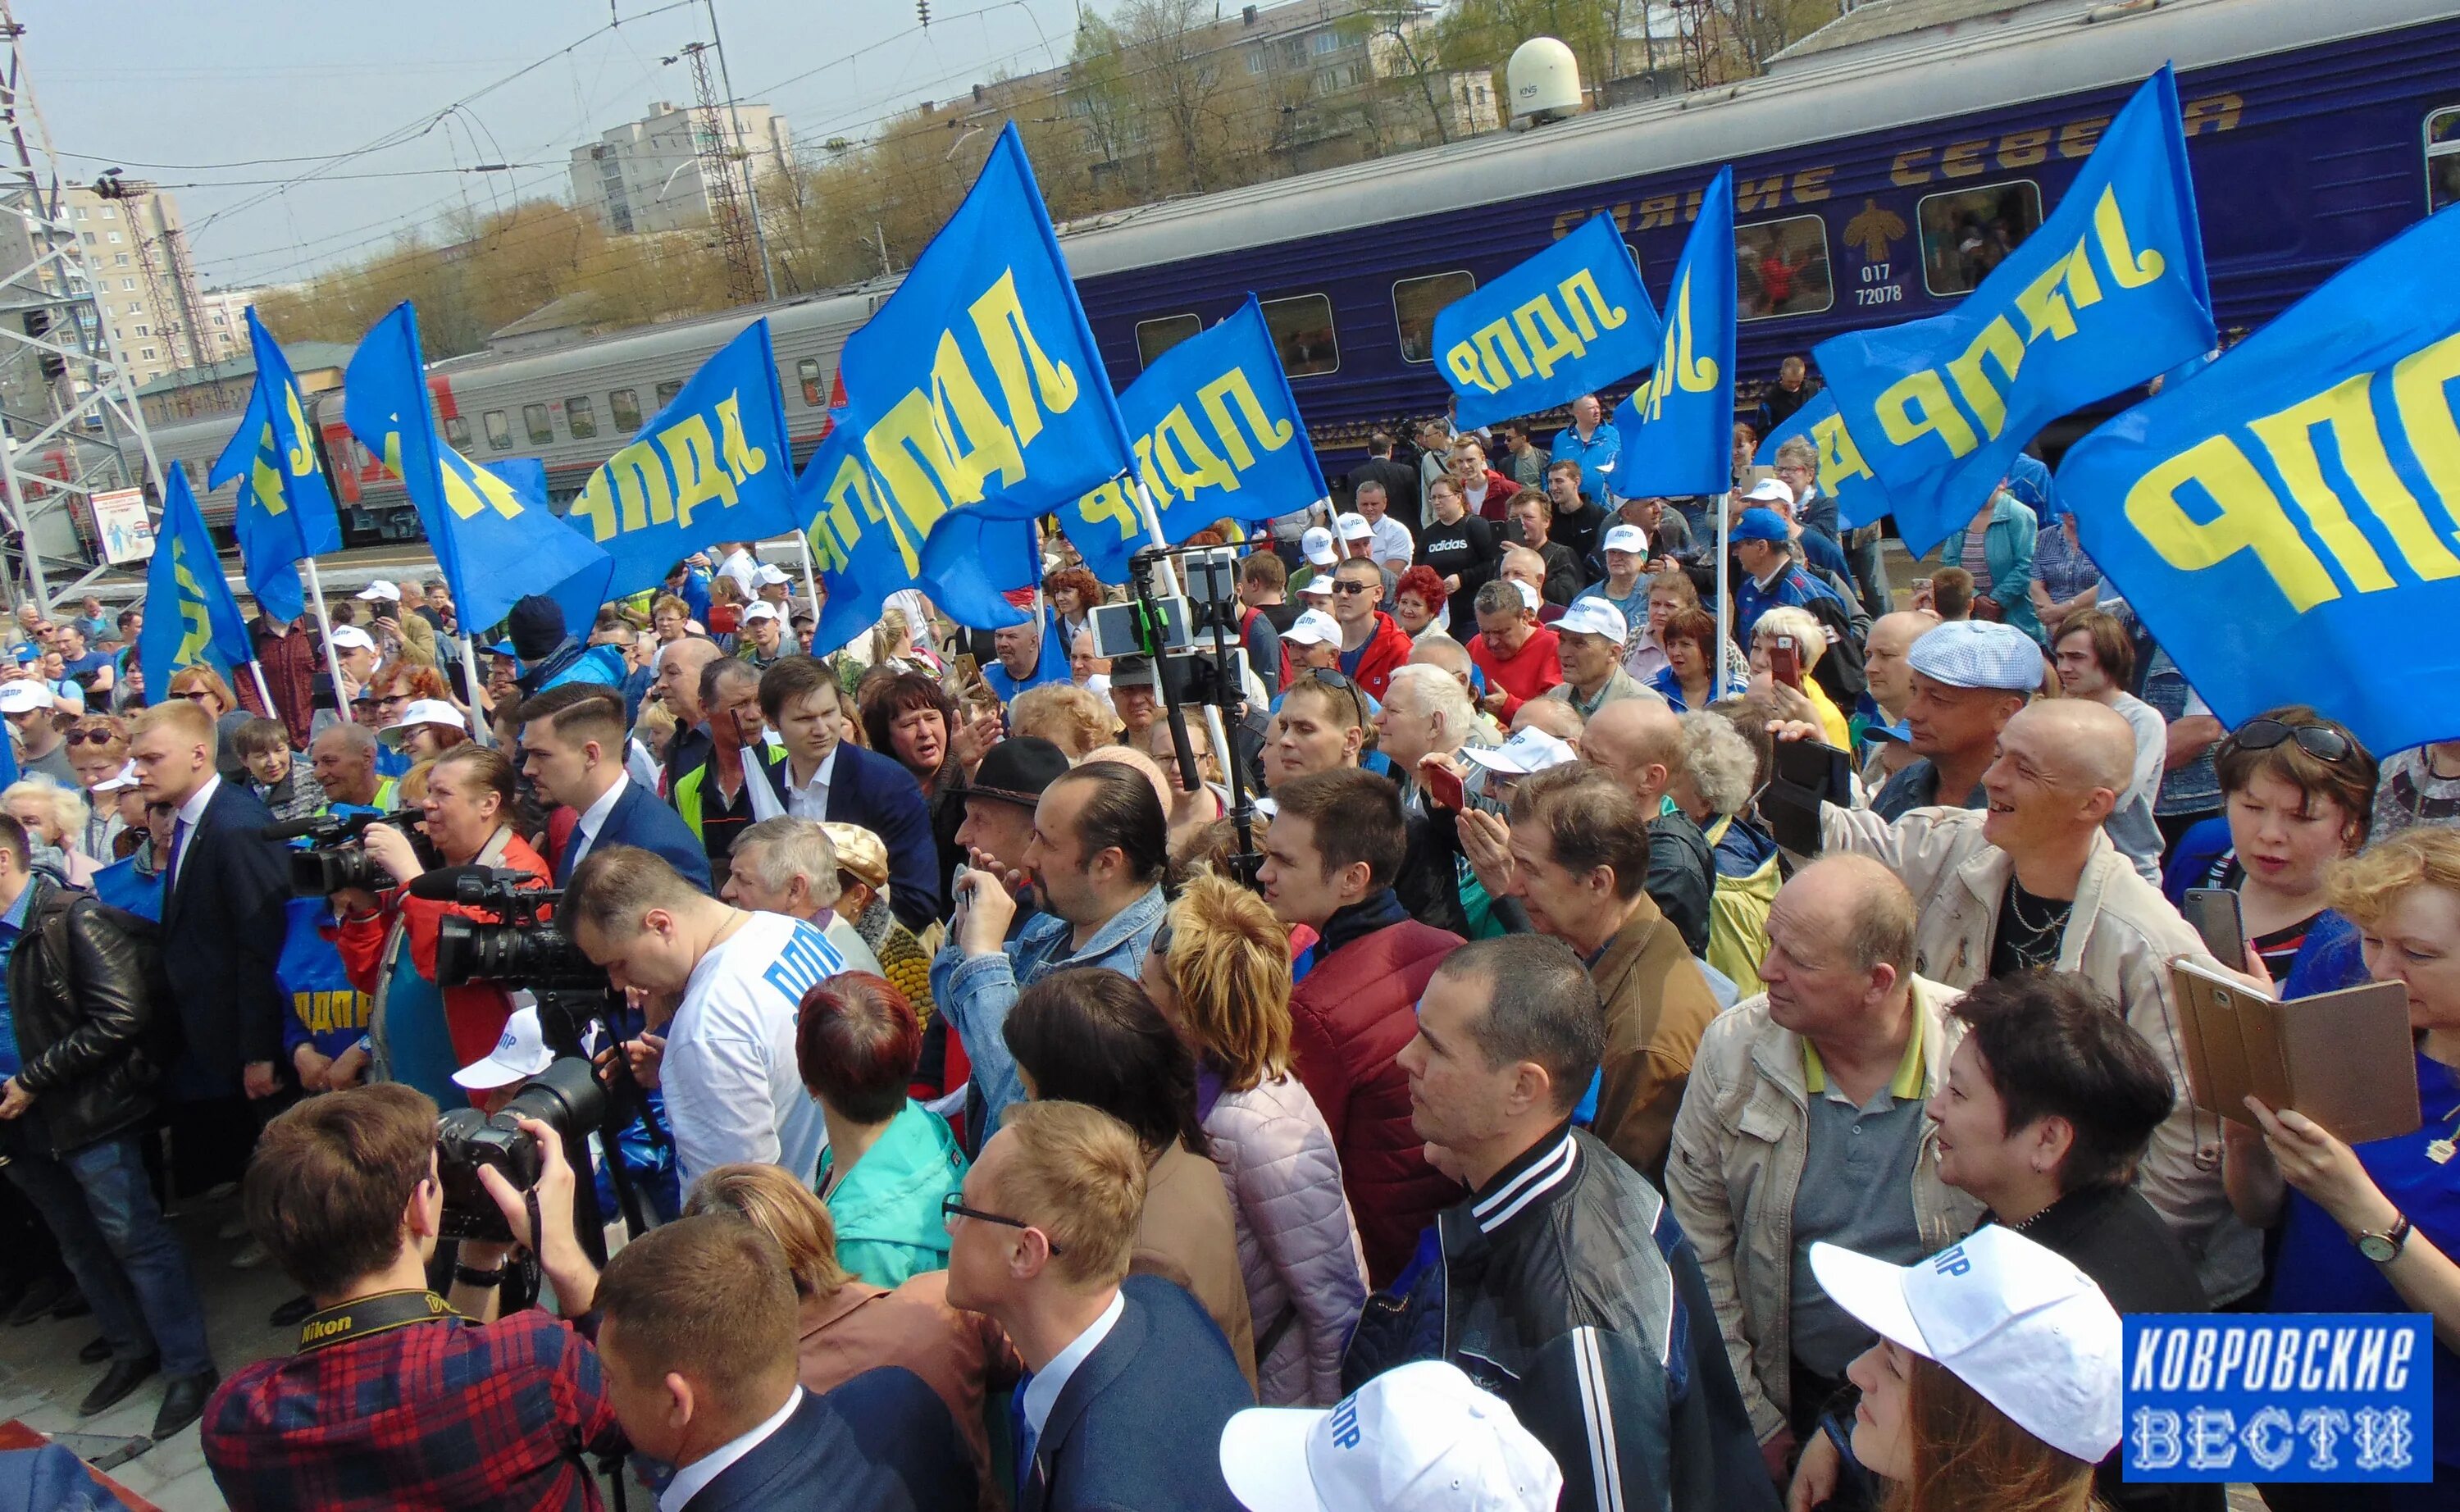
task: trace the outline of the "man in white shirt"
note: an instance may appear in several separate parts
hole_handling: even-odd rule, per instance
[[[835,773],[841,734],[838,699],[834,686],[822,684],[776,700],[773,709],[764,696],[764,710],[786,751],[784,766],[777,773],[787,815],[816,821],[827,820],[830,785]]]
[[[876,1369],[822,1395],[800,1388],[795,1331],[774,1326],[796,1310],[795,1293],[783,1253],[770,1234],[721,1200],[716,1208],[654,1229],[613,1256],[597,1284],[598,1347],[608,1401],[633,1448],[676,1468],[657,1502],[660,1512],[756,1512],[812,1505],[816,1495],[831,1505],[872,1508],[971,1506],[977,1499],[973,1464],[939,1397],[909,1371]]]
[[[1414,543],[1407,527],[1389,514],[1389,495],[1385,484],[1371,479],[1359,483],[1354,498],[1357,516],[1368,523],[1371,554],[1378,564],[1396,577],[1410,565],[1414,553]]]
[[[796,1054],[797,1011],[807,990],[843,967],[822,931],[805,921],[739,909],[705,895],[653,853],[620,844],[595,852],[571,874],[561,915],[573,942],[592,962],[606,969],[612,987],[646,992],[653,1024],[665,1004],[676,1005],[663,1031],[626,1047],[638,1074],[663,1087],[683,1187],[716,1166],[742,1161],[779,1165],[808,1187],[825,1138],[820,1110],[802,1083]]]
[[[758,564],[752,554],[753,542],[723,543],[723,554],[715,573],[732,580],[739,586],[747,604],[757,597],[757,580]]]

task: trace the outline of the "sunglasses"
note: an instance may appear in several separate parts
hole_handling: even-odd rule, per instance
[[[200,702],[208,701],[219,701],[211,691],[203,689],[196,689],[177,695],[187,700]]]
[[[1026,1230],[1036,1230],[1036,1225],[1024,1221],[969,1207],[963,1203],[961,1193],[952,1192],[944,1195],[942,1206],[944,1225],[956,1218],[965,1218]],[[1061,1246],[1050,1241],[1046,1233],[1045,1238],[1050,1254],[1055,1257],[1063,1253]]]
[[[1375,590],[1381,585],[1372,585],[1357,582],[1335,581],[1331,586],[1334,593],[1345,596],[1351,596],[1368,593]]]
[[[2354,745],[2350,737],[2338,729],[2327,726],[2294,726],[2274,718],[2258,718],[2248,722],[2229,738],[2237,749],[2256,751],[2271,749],[2293,739],[2301,749],[2319,759],[2328,762],[2339,762],[2349,755]]]
[[[118,737],[116,733],[106,728],[78,731],[72,731],[67,737],[67,743],[72,746],[88,743],[104,747]]]
[[[1332,668],[1308,669],[1308,674],[1315,683],[1345,692],[1357,712],[1357,723],[1363,727],[1368,719],[1363,691],[1347,675]]]

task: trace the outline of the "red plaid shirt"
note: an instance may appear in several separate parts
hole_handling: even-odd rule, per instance
[[[219,1389],[206,1411],[201,1445],[218,1485],[233,1509],[598,1509],[598,1486],[580,1454],[620,1452],[625,1444],[604,1388],[601,1361],[570,1325],[536,1309],[489,1325],[445,1320],[406,1325],[342,1344],[258,1362],[235,1374]]]

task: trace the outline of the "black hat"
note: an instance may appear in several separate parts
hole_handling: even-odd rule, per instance
[[[530,594],[519,600],[508,616],[508,638],[517,655],[525,663],[537,663],[553,654],[566,637],[566,626],[562,608],[556,601],[542,594]]]
[[[1110,676],[1113,689],[1149,689],[1159,692],[1158,671],[1152,657],[1141,654],[1132,654],[1113,659]]]
[[[1066,755],[1050,740],[1029,736],[1005,739],[992,746],[979,764],[974,778],[963,789],[964,796],[997,799],[1029,808],[1035,806],[1044,789],[1071,768]]]

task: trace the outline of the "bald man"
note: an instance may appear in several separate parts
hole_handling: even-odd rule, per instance
[[[1684,740],[1678,717],[1663,699],[1624,699],[1599,708],[1574,743],[1584,760],[1609,774],[1650,816],[1650,860],[1644,887],[1665,917],[1677,927],[1690,954],[1704,956],[1708,941],[1710,901],[1715,880],[1712,851],[1702,830],[1687,815],[1663,801],[1683,759]]]
[[[2059,698],[2030,705],[2011,716],[1999,736],[1999,754],[1983,775],[1983,810],[1917,807],[1891,823],[1870,812],[1822,805],[1825,849],[1872,855],[1902,878],[1920,906],[1917,970],[1960,990],[2007,971],[2042,969],[2079,973],[2143,1035],[2184,1094],[2183,1054],[2168,962],[2182,954],[2211,962],[2196,934],[2109,840],[2102,826],[2132,778],[2136,738],[2124,717],[2102,704]],[[2184,1095],[2158,1132],[2138,1174],[2137,1187],[2169,1223],[2194,1260],[2209,1299],[2217,1307],[2250,1291],[2260,1275],[2260,1237],[2233,1217],[2220,1182],[2221,1128],[2214,1116],[2196,1114]]]
[[[663,789],[671,804],[678,781],[707,761],[713,743],[699,692],[703,670],[724,653],[714,641],[706,637],[690,636],[659,649],[650,691],[675,716],[678,725],[668,754]]]

